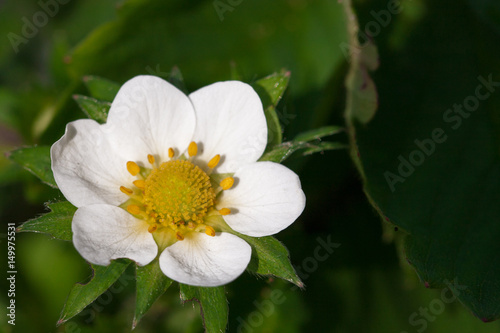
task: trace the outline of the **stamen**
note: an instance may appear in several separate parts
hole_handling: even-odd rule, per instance
[[[220,160],[220,155],[218,154],[214,156],[208,163],[208,167],[211,169],[215,168],[218,164]]]
[[[175,153],[173,148],[169,148],[168,150],[168,154],[169,158],[173,158]]]
[[[144,189],[145,187],[145,181],[143,180],[135,180],[133,183],[135,186],[141,189]]]
[[[127,206],[127,211],[132,214],[135,215],[139,215],[141,211],[139,206],[132,204]]]
[[[147,155],[148,161],[149,163],[153,165],[155,163],[155,159],[153,155],[149,154]]]
[[[221,186],[223,190],[227,190],[231,188],[233,186],[234,182],[234,178],[232,177],[227,177],[220,182],[220,186]]]
[[[158,225],[157,224],[153,224],[149,226],[148,231],[150,233],[152,233],[156,231],[158,227]]]
[[[210,236],[213,237],[215,236],[215,231],[213,227],[207,225],[205,229],[205,233]]]
[[[196,156],[198,151],[198,149],[197,144],[193,141],[189,144],[188,149],[188,155],[191,157]]]
[[[196,226],[194,222],[190,221],[189,221],[187,225],[187,228],[191,229],[195,229]]]
[[[140,172],[140,168],[136,163],[132,161],[128,161],[127,164],[127,169],[129,173],[133,176],[135,176]]]
[[[133,190],[130,189],[126,187],[122,186],[120,186],[120,191],[124,193],[125,194],[129,195],[133,194]]]
[[[227,215],[229,215],[231,212],[232,211],[228,208],[223,208],[219,210],[219,213],[224,216]]]
[[[184,240],[184,236],[179,232],[176,233],[176,238],[181,241]]]

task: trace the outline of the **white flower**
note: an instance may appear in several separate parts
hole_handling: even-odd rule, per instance
[[[106,124],[101,125],[90,119],[78,120],[68,124],[64,136],[51,147],[52,168],[56,182],[64,195],[77,209],[72,221],[73,241],[78,252],[89,262],[99,265],[108,265],[112,259],[129,258],[142,266],[152,262],[159,255],[159,265],[165,275],[178,282],[199,286],[219,286],[234,280],[244,271],[251,257],[251,247],[242,239],[227,231],[235,231],[253,237],[272,235],[289,226],[303,211],[305,198],[297,175],[282,165],[270,162],[257,162],[265,148],[267,140],[266,120],[259,97],[249,85],[238,81],[218,82],[203,88],[187,96],[166,81],[152,76],[138,76],[124,83],[111,106]]]

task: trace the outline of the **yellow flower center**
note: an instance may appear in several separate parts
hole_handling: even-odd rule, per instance
[[[181,224],[188,224],[191,222],[198,224],[203,223],[203,219],[206,215],[209,209],[213,208],[215,201],[215,192],[212,187],[209,176],[197,166],[190,162],[185,160],[175,160],[162,163],[159,168],[154,168],[145,181],[143,201],[146,205],[146,211],[149,215],[153,216],[164,225]]]
[[[220,155],[214,156],[207,164],[209,169],[206,173],[192,161],[197,154],[198,148],[196,142],[191,142],[188,148],[188,159],[183,156],[175,158],[174,148],[169,148],[168,153],[169,161],[163,162],[158,166],[153,155],[146,156],[151,167],[141,167],[136,163],[132,161],[127,162],[126,168],[131,175],[136,177],[132,188],[121,186],[120,191],[128,195],[129,199],[120,206],[125,209],[131,214],[138,218],[146,220],[149,224],[148,232],[153,233],[160,231],[170,233],[177,240],[183,240],[186,234],[193,231],[204,232],[210,236],[215,236],[215,229],[206,223],[206,217],[210,214],[227,215],[231,213],[230,208],[222,208],[217,211],[215,207],[217,202],[217,194],[221,191],[230,189],[234,183],[233,177],[225,177],[214,187],[210,176],[213,170],[218,164],[220,160]]]

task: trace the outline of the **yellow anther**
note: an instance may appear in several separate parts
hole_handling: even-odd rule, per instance
[[[132,204],[127,206],[127,211],[130,213],[134,215],[136,215],[140,214],[141,211],[139,206]]]
[[[168,154],[169,158],[173,158],[175,153],[173,148],[169,148],[168,150]]]
[[[143,180],[135,180],[133,183],[135,186],[141,189],[144,189],[145,187],[145,181]]]
[[[179,232],[176,233],[176,238],[181,241],[184,240],[184,236]]]
[[[227,190],[231,188],[233,186],[234,182],[234,178],[232,177],[227,177],[220,182],[220,186],[221,186],[223,190]]]
[[[211,169],[215,168],[218,164],[220,160],[220,155],[218,154],[214,156],[208,163],[208,167]]]
[[[149,226],[148,231],[150,233],[152,233],[156,231],[158,227],[156,224],[153,224]]]
[[[229,215],[231,212],[232,211],[228,208],[223,208],[219,210],[219,213],[222,215]]]
[[[210,226],[206,226],[205,231],[206,234],[212,237],[216,236],[215,235],[215,231],[214,228]]]
[[[147,155],[148,161],[150,164],[154,164],[155,163],[155,159],[153,155],[149,154]]]
[[[126,187],[122,186],[120,186],[120,191],[124,193],[125,194],[129,195],[133,194],[133,190],[130,189]]]
[[[193,141],[189,144],[188,149],[188,155],[191,157],[196,156],[198,151],[198,147],[196,143]]]
[[[127,164],[127,169],[129,173],[133,176],[135,176],[140,172],[140,168],[136,163],[132,161],[128,161]]]
[[[190,221],[187,223],[187,227],[190,229],[195,229],[196,226],[194,222]]]

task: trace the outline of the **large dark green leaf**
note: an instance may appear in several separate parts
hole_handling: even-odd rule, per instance
[[[420,47],[409,47],[404,54],[385,53],[380,55],[389,66],[378,72],[377,87],[380,94],[380,108],[374,116],[372,103],[347,104],[346,115],[350,128],[353,158],[364,179],[364,188],[372,204],[383,217],[403,229],[408,235],[405,239],[405,253],[407,261],[413,266],[426,286],[437,288],[451,287],[457,297],[481,320],[490,321],[500,317],[500,208],[500,158],[499,153],[500,67],[498,61],[500,41],[498,35],[483,33],[478,23],[465,5],[450,1],[443,3],[428,2],[426,20],[406,39],[408,44]],[[368,77],[364,86],[347,81],[348,101],[376,95]],[[351,77],[357,72],[370,68],[366,63],[374,60],[374,53],[366,52],[351,58]],[[415,66],[405,60],[410,55],[426,66]],[[475,45],[484,45],[480,52],[475,51]]]
[[[216,333],[225,332],[228,319],[228,306],[224,287],[198,287],[180,284],[180,290],[181,300],[185,301],[195,301],[199,302],[201,316],[207,333]]]
[[[48,234],[57,239],[68,241],[72,241],[72,235],[71,224],[73,216],[77,208],[67,201],[61,201],[63,202],[48,203],[47,207],[52,211],[35,219],[27,221],[17,228],[17,232],[35,232]]]

